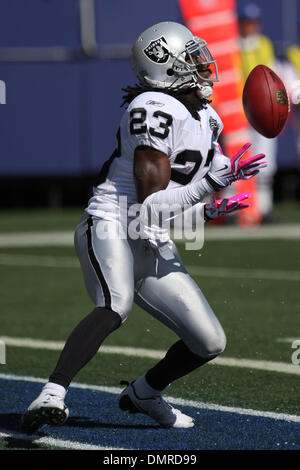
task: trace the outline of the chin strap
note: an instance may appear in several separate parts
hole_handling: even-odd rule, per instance
[[[154,88],[158,88],[170,90],[175,91],[186,89],[197,88],[197,93],[199,88],[201,94],[198,95],[199,99],[209,97],[210,97],[213,91],[211,86],[207,81],[202,84],[197,83],[198,78],[193,75],[192,80],[184,81],[184,77],[175,76],[172,84],[167,83],[164,81],[154,80],[147,76],[143,77],[145,83],[149,86]]]
[[[196,87],[196,93],[199,99],[203,98],[208,99],[212,94],[213,93],[213,89],[211,85],[207,82],[203,82],[202,84],[197,84]]]

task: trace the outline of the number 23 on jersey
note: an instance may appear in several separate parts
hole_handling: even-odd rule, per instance
[[[163,139],[167,138],[169,134],[170,129],[169,128],[172,124],[173,120],[172,116],[159,110],[158,110],[153,113],[153,117],[157,118],[158,124],[157,128],[149,127],[150,134],[156,137]],[[131,110],[130,115],[131,120],[130,123],[130,131],[132,135],[147,133],[146,116],[146,110],[143,108],[135,108]]]
[[[174,163],[184,164],[188,162],[192,162],[196,164],[189,174],[184,174],[172,168],[171,175],[171,179],[174,181],[184,185],[190,182],[199,169],[203,160],[203,156],[199,150],[185,150],[176,156]],[[165,140],[168,137],[170,129],[169,129],[173,122],[173,117],[169,114],[163,112],[159,110],[153,112],[153,117],[158,119],[157,128],[149,127],[149,133],[154,136]],[[145,108],[139,107],[131,110],[130,115],[130,132],[132,135],[143,134],[147,132],[147,124],[145,123],[147,115]],[[204,167],[209,165],[213,155],[213,150],[209,150]]]

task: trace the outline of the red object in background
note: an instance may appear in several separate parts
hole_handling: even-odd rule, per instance
[[[180,0],[181,7],[184,8],[184,12],[186,16],[191,17],[208,13],[213,13],[217,11],[230,10],[235,10],[235,0],[200,0],[193,1],[189,0],[183,1]]]
[[[243,94],[243,104],[246,116],[251,125],[261,134],[268,138],[274,138],[281,132],[286,123],[289,111],[289,99],[284,85],[282,81],[276,73],[268,67],[264,65],[257,65],[250,73],[246,81]]]
[[[219,114],[224,124],[222,135],[225,152],[228,156],[232,156],[249,140],[248,133],[249,125],[243,109],[242,100],[244,81],[242,73],[241,59],[239,47],[239,31],[235,0],[178,0],[186,26],[197,36],[205,39],[212,54],[218,65],[219,75],[219,82],[215,82],[212,105]],[[256,186],[255,177],[249,180],[237,182],[235,186],[236,192],[249,192],[253,195],[250,200],[251,207],[238,213],[239,226],[250,226],[259,224],[261,220],[261,215],[258,205],[256,194]]]

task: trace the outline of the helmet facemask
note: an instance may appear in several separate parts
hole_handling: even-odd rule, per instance
[[[213,58],[207,46],[206,41],[194,36],[193,40],[189,41],[183,51],[175,56],[175,60],[172,66],[172,70],[176,78],[170,88],[183,88],[196,86],[199,79],[203,80],[212,86],[212,82],[215,82],[219,80],[218,75],[218,70],[216,61]],[[207,70],[208,66],[211,72],[211,76],[208,78],[201,75],[202,72]],[[179,78],[181,84],[176,84]]]

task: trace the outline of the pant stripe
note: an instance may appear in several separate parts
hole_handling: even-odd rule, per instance
[[[111,309],[111,295],[106,281],[102,272],[98,261],[94,253],[92,243],[92,233],[91,228],[93,224],[93,220],[91,215],[87,220],[88,228],[86,233],[87,237],[88,247],[89,258],[94,269],[96,273],[102,289],[104,297],[105,303],[105,307],[109,309]]]

